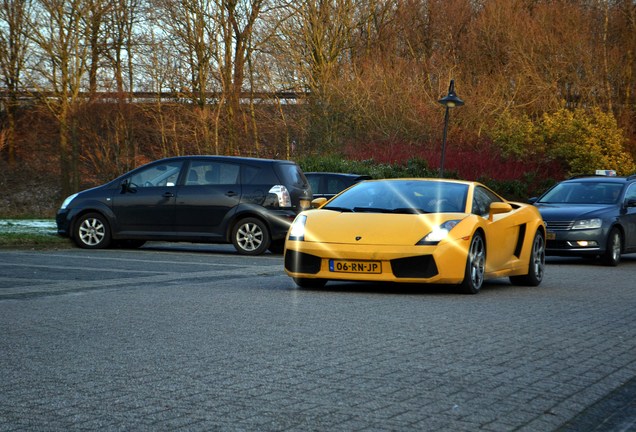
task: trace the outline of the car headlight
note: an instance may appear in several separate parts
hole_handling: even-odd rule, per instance
[[[304,241],[305,231],[305,227],[307,216],[305,215],[299,215],[293,222],[289,232],[289,240]]]
[[[436,227],[416,244],[419,245],[433,245],[438,243],[446,238],[451,230],[461,221],[459,220],[449,220]]]
[[[73,199],[77,197],[78,193],[76,193],[67,197],[63,202],[60,208],[62,210],[66,209]]]
[[[574,222],[571,229],[573,230],[586,229],[594,229],[601,228],[602,224],[602,220],[599,218],[594,218],[592,219],[578,220]]]

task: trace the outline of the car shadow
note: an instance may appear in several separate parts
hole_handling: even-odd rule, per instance
[[[583,257],[571,257],[551,256],[547,256],[546,259],[546,265],[555,264],[561,265],[584,266],[591,266],[608,267],[603,264],[599,258]],[[629,254],[623,254],[621,257],[621,263],[631,263],[636,262],[636,254],[631,253]],[[619,262],[619,266],[621,265]]]
[[[361,282],[329,281],[326,286],[319,288],[305,288],[293,287],[306,292],[354,293],[359,294],[394,295],[435,296],[445,296],[470,295],[462,293],[460,289],[457,285],[447,284],[411,284],[387,282]],[[502,289],[509,289],[515,287],[507,279],[497,279],[485,281],[480,292],[487,292]]]

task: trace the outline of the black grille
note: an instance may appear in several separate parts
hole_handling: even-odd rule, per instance
[[[423,255],[421,256],[416,256],[391,260],[391,267],[394,275],[399,278],[429,278],[438,274],[438,270],[435,261],[431,255]]]
[[[572,227],[573,223],[573,221],[545,221],[548,229],[551,230],[568,230]]]
[[[321,258],[316,256],[291,250],[285,252],[284,264],[286,269],[291,272],[296,273],[316,274],[320,271],[321,265]]]

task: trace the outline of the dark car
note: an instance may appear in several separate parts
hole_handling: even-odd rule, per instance
[[[305,175],[311,186],[313,193],[313,198],[325,198],[330,199],[338,193],[354,184],[363,180],[368,180],[372,178],[371,176],[345,173],[317,172],[307,172]]]
[[[556,184],[537,199],[531,200],[538,208],[547,226],[547,235],[546,254],[560,256],[600,257],[602,263],[612,266],[618,265],[622,253],[636,252],[636,174],[629,177],[586,176],[569,179]]]
[[[111,246],[140,246],[147,240],[219,243],[232,243],[239,253],[249,255],[263,254],[267,249],[282,253],[285,237],[291,222],[300,211],[309,207],[312,196],[311,188],[300,168],[291,161],[219,156],[183,156],[159,160],[140,167],[104,185],[68,196],[58,211],[56,219],[59,234],[73,239],[79,247],[95,249]]]

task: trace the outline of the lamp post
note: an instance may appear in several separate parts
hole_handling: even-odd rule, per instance
[[[449,85],[448,94],[444,97],[438,100],[438,102],[446,107],[445,111],[445,115],[443,136],[442,149],[440,169],[440,177],[443,178],[444,176],[445,148],[446,149],[447,132],[449,119],[449,112],[450,108],[458,107],[464,105],[464,101],[459,98],[455,93],[454,86],[454,80],[451,80]]]

